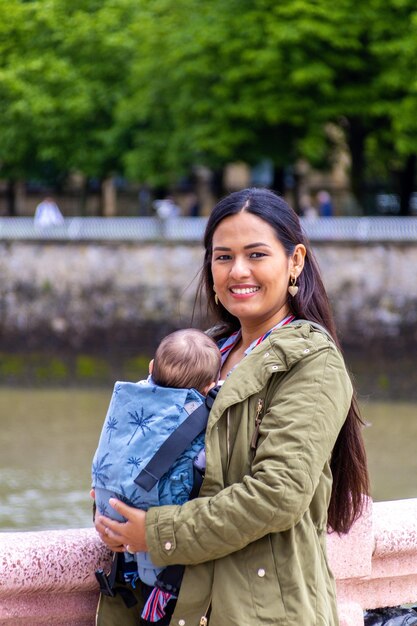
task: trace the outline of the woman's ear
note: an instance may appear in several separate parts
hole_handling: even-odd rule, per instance
[[[305,258],[306,254],[306,247],[302,244],[297,244],[293,252],[291,259],[290,268],[291,274],[297,278],[301,273],[304,267]]]

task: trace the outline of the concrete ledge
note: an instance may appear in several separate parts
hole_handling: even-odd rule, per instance
[[[50,531],[19,533],[3,533],[0,537],[0,625],[9,626],[31,625],[66,626],[93,626],[98,593],[94,572],[98,567],[109,568],[110,555],[92,528],[61,531]],[[363,626],[363,610],[417,601],[417,499],[377,503],[368,502],[363,515],[355,524],[348,535],[341,537],[331,533],[328,538],[329,561],[336,579],[340,620],[340,626]]]
[[[371,575],[372,567],[372,555],[374,551],[373,510],[373,503],[370,499],[365,502],[363,514],[352,527],[349,534],[340,536],[335,533],[328,534],[327,543],[328,557],[330,566],[337,581],[341,581],[354,578],[361,578]]]
[[[99,567],[108,568],[110,561],[110,554],[98,538],[94,529],[78,529],[65,531],[50,531],[15,533],[3,533],[0,537],[0,624],[13,626],[47,624],[51,626],[91,626],[94,622],[94,617],[98,598],[97,583],[93,572]]]
[[[328,541],[329,560],[336,579],[341,619],[341,626],[351,626],[351,621],[343,621],[347,605],[351,614],[355,611],[354,607],[358,606],[367,609],[417,602],[417,498],[390,502],[369,503],[363,515],[353,527],[347,536],[330,535]],[[363,626],[363,617],[361,621],[352,622],[354,626]]]
[[[367,609],[417,602],[417,498],[390,502],[373,503],[372,526],[372,536],[373,548],[370,572],[364,576],[357,570],[357,574],[342,578],[336,574],[339,603],[354,602]],[[338,549],[341,544],[336,541],[331,555],[333,569],[336,573],[341,566]],[[353,563],[361,552],[361,545],[355,541],[350,544]],[[345,539],[349,541],[358,528],[354,528]],[[356,525],[363,528],[364,520],[360,519]],[[367,553],[363,552],[364,566],[368,558]]]
[[[338,607],[340,626],[363,626],[364,623],[363,610],[360,604],[353,602],[349,602],[343,603],[339,602]]]

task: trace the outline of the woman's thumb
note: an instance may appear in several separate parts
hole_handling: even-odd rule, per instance
[[[109,501],[110,506],[115,510],[121,514],[126,517],[128,517],[129,516],[125,513],[128,513],[130,507],[123,502],[115,498],[110,498]]]

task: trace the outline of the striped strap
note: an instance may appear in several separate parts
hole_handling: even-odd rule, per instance
[[[170,599],[176,598],[171,593],[165,592],[156,587],[154,587],[145,604],[141,616],[142,618],[151,622],[157,622],[165,616],[165,609]]]

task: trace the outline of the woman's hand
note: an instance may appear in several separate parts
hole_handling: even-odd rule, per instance
[[[122,552],[127,551],[132,553],[148,550],[145,533],[145,511],[131,507],[120,501],[112,497],[108,503],[121,515],[126,518],[127,522],[118,522],[96,513],[95,520],[95,527],[102,541],[112,550],[118,552]]]
[[[100,522],[99,517],[100,517],[94,505],[94,522],[96,530],[99,535],[101,540],[106,544],[108,548],[115,552],[122,552],[126,551],[124,545],[110,538],[106,533],[106,527]],[[95,490],[91,489],[90,493],[90,497],[95,501]]]

